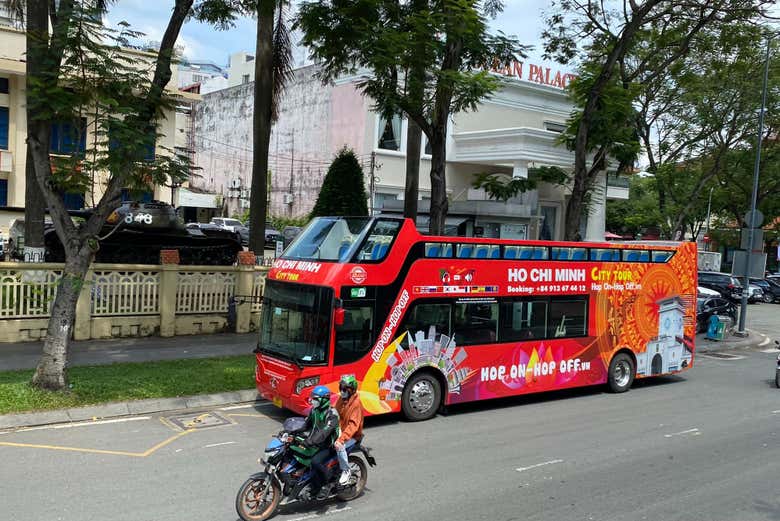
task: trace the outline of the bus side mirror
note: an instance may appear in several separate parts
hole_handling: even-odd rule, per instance
[[[336,308],[334,314],[334,319],[335,325],[340,326],[344,325],[345,317],[345,312],[344,308]]]

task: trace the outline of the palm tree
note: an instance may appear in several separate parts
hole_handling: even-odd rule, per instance
[[[250,207],[249,227],[252,232],[250,236],[249,249],[257,253],[264,250],[267,201],[268,155],[272,125],[277,120],[280,101],[286,85],[292,76],[292,47],[289,28],[286,15],[290,0],[257,0],[257,31],[255,67],[253,131],[253,162]]]

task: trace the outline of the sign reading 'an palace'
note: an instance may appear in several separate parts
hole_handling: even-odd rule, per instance
[[[558,88],[565,89],[570,81],[576,77],[576,75],[551,68],[533,64],[527,64],[517,61],[507,66],[496,63],[489,70],[505,76]]]

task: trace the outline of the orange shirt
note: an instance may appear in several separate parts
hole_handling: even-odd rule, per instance
[[[335,406],[339,416],[340,428],[341,433],[338,441],[343,443],[353,438],[358,442],[363,436],[362,430],[363,424],[363,413],[361,404],[357,393],[355,393],[346,401],[339,397]]]

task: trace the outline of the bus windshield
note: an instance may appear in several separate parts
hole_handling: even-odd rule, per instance
[[[318,217],[313,220],[298,236],[285,253],[283,257],[305,260],[315,260],[338,261],[340,257],[358,238],[371,220],[369,217],[348,218],[336,217]]]
[[[299,235],[282,256],[285,258],[303,260],[318,260],[347,262],[357,253],[360,261],[371,260],[375,261],[382,260],[388,252],[390,245],[401,227],[401,221],[396,219],[373,219],[369,217],[320,217],[313,220]],[[360,252],[356,252],[358,243],[362,243]]]
[[[327,352],[330,322],[330,312],[333,300],[333,290],[329,288],[296,284],[291,285],[271,280],[266,282],[263,297],[261,335],[258,347],[261,352],[289,360],[300,366],[305,365],[318,365],[327,363]]]

